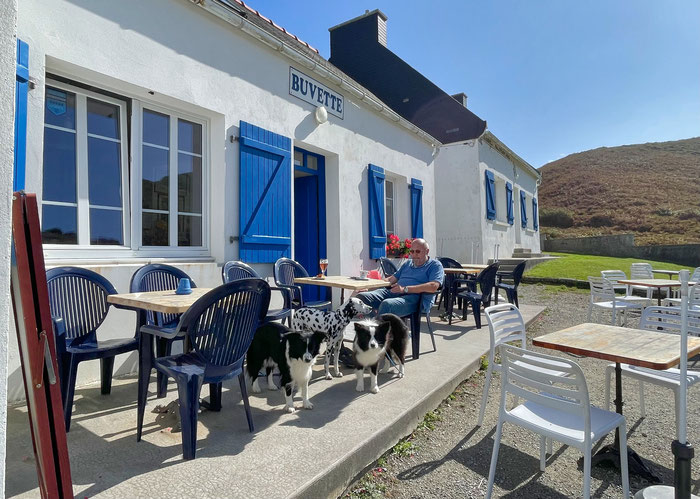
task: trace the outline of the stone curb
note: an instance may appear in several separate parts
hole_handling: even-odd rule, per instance
[[[290,497],[297,498],[322,497],[336,498],[343,494],[351,483],[368,471],[368,467],[403,438],[414,431],[427,413],[433,410],[453,392],[460,383],[473,375],[479,368],[482,356],[489,354],[487,349],[483,353],[450,378],[446,379],[418,403],[409,409],[394,421],[381,429],[371,438],[359,443],[355,449],[344,456],[340,456],[323,474],[302,486]],[[546,309],[546,307],[526,322],[526,328],[530,326]]]
[[[560,285],[564,285],[570,287],[574,287],[584,289],[588,289],[589,285],[588,281],[566,278],[535,277],[527,276],[523,276],[521,283],[522,282],[528,284],[537,284]]]

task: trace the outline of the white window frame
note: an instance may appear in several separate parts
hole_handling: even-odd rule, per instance
[[[508,224],[507,217],[506,194],[506,182],[505,178],[499,175],[494,175],[494,199],[496,211],[496,216],[493,222],[504,224]]]
[[[88,220],[88,226],[82,221],[81,198],[88,204],[87,163],[87,134],[82,144],[77,126],[87,126],[86,106],[79,113],[78,100],[81,95],[85,106],[87,97],[106,102],[120,105],[120,129],[122,160],[122,200],[124,245],[56,244],[43,244],[46,260],[90,260],[155,258],[185,258],[210,257],[210,206],[211,200],[210,177],[211,173],[210,156],[210,136],[211,124],[208,118],[168,107],[112,89],[105,85],[94,85],[109,91],[118,93],[131,100],[131,113],[129,117],[130,133],[127,123],[127,102],[48,78],[45,85],[76,93],[76,132],[78,136],[77,149],[84,147],[84,165],[77,159],[78,234],[79,243],[85,230],[89,242],[89,204],[85,205],[84,215]],[[170,116],[170,162],[169,209],[169,242],[175,246],[142,246],[142,192],[141,188],[142,172],[142,121],[144,108]],[[177,165],[177,118],[202,125],[202,246],[177,246],[178,190]],[[85,169],[84,180],[79,180],[81,167]],[[41,179],[43,183],[43,164]],[[51,204],[67,204],[55,202]]]
[[[392,200],[392,205],[393,209],[392,212],[393,218],[392,216],[393,232],[390,234],[398,235],[397,220],[396,211],[397,213],[396,193],[397,195],[396,187],[397,183],[396,183],[395,179],[391,178],[385,176],[384,202],[385,214],[385,222],[386,236],[388,237],[390,233],[387,226],[388,217],[387,210],[387,200],[390,199]],[[388,195],[388,191],[386,187],[387,182],[392,184],[392,197],[390,198]]]
[[[46,86],[74,93],[76,97],[75,118],[76,127],[75,131],[76,141],[76,203],[59,202],[42,200],[42,204],[61,206],[77,206],[77,230],[78,244],[43,244],[44,250],[60,252],[68,248],[72,250],[109,251],[122,250],[131,246],[131,239],[128,178],[128,153],[127,102],[50,79],[46,81]],[[87,128],[87,102],[88,98],[119,106],[119,111],[121,171],[122,231],[123,245],[90,245],[90,215],[88,161],[88,137],[93,136],[106,140],[115,141],[117,140],[88,133]],[[44,123],[42,131],[46,128],[68,131],[64,128]],[[43,163],[42,165],[42,183],[43,181]]]

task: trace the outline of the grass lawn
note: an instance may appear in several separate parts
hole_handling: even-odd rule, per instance
[[[633,258],[621,258],[564,253],[546,252],[552,256],[556,256],[561,258],[542,263],[527,271],[525,275],[535,277],[572,278],[586,281],[588,276],[600,277],[600,270],[621,270],[629,276],[631,263],[644,262],[650,263],[654,269],[673,270],[689,269],[692,274],[692,269],[680,265],[648,260],[641,260]],[[669,278],[663,274],[654,274],[655,278]]]

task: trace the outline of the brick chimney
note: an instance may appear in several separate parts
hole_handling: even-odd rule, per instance
[[[467,108],[467,95],[464,93],[460,93],[452,95],[452,99],[453,98],[459,102],[463,107]]]

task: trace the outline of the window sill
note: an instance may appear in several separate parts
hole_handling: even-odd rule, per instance
[[[511,226],[509,223],[503,221],[497,220],[492,220],[490,221],[494,226],[507,228]]]
[[[534,230],[529,228],[526,228],[525,231],[527,234],[533,234],[533,235],[537,233],[538,232]]]

